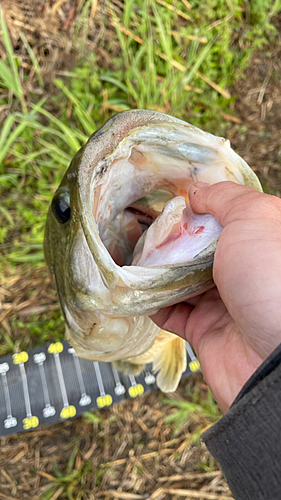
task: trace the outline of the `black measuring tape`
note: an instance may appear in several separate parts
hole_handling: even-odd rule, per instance
[[[26,351],[0,357],[0,437],[34,429],[41,425],[60,422],[80,415],[87,411],[91,411],[107,407],[126,398],[134,398],[146,392],[157,388],[156,380],[151,370],[151,365],[147,365],[144,371],[137,377],[124,375],[116,370],[111,363],[95,362],[79,358],[72,347],[65,341],[48,344]],[[188,343],[186,343],[187,357],[187,368],[183,376],[184,377],[201,369],[199,363]]]

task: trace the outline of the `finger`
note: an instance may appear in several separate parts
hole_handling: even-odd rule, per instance
[[[247,186],[243,186],[229,181],[224,181],[210,186],[200,183],[192,185],[189,191],[189,195],[191,207],[194,211],[201,214],[206,213],[213,214],[223,227],[234,221],[249,219],[265,218],[272,219],[281,218],[281,200],[276,197],[262,193],[253,188]]]
[[[201,294],[194,297],[190,298],[189,298],[183,301],[183,303],[184,303],[190,306],[196,306],[196,305],[203,295],[204,294]]]
[[[150,317],[158,326],[164,330],[171,332],[176,334],[182,338],[186,338],[184,336],[187,322],[190,315],[194,308],[190,306],[185,303],[181,303],[161,309],[157,313]]]
[[[201,299],[206,293],[206,292],[200,294],[182,301],[182,303],[187,304],[189,306],[195,307]],[[210,289],[211,290],[216,290],[216,286],[215,286]]]

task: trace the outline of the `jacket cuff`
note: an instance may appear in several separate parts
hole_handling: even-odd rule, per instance
[[[240,500],[260,500],[281,498],[281,441],[280,437],[281,417],[281,344],[275,350],[256,371],[243,387],[225,416],[202,435],[202,439],[211,453],[221,466],[235,499]]]

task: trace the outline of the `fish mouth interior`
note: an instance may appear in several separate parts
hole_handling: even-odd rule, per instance
[[[188,193],[191,183],[200,181],[212,184],[227,179],[244,185],[244,179],[238,167],[237,156],[231,149],[228,141],[199,131],[193,127],[180,123],[176,125],[170,123],[152,124],[134,129],[121,141],[116,149],[96,166],[92,182],[92,197],[93,215],[98,227],[100,237],[115,263],[119,266],[142,266],[147,267],[165,264],[173,264],[190,260],[217,239],[222,229],[216,220],[211,215],[195,215],[189,207]],[[150,246],[145,242],[150,240]],[[187,247],[192,251],[186,252]]]

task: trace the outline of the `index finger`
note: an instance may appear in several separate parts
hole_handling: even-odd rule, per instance
[[[190,204],[193,211],[201,214],[208,213],[213,215],[220,223],[223,227],[232,222],[239,220],[263,218],[272,219],[281,219],[281,200],[274,196],[262,193],[253,188],[247,186],[243,186],[229,181],[225,181],[208,186],[201,183],[194,184],[190,187],[189,194]]]
[[[194,308],[194,307],[182,302],[181,303],[166,307],[160,310],[156,313],[150,317],[159,327],[165,330],[175,334],[186,340],[185,335],[186,325],[189,317]]]

